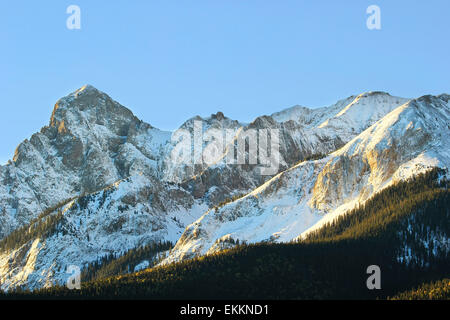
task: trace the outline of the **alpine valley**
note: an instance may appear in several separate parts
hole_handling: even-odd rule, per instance
[[[0,286],[4,297],[27,295],[66,297],[227,298],[392,298],[401,297],[450,298],[450,209],[447,168],[450,164],[450,96],[446,94],[407,98],[395,97],[383,92],[367,92],[340,100],[333,105],[320,108],[297,106],[259,117],[249,124],[232,119],[219,112],[205,118],[197,116],[187,120],[179,129],[192,134],[200,123],[203,134],[212,128],[232,134],[214,164],[176,162],[173,155],[177,148],[177,133],[160,130],[137,118],[130,110],[89,84],[56,102],[48,124],[18,146],[12,159],[0,167]],[[226,162],[231,153],[248,160],[252,156],[249,148],[239,149],[234,143],[251,130],[273,129],[278,133],[278,169],[270,175],[262,175],[258,165],[248,163],[239,165]],[[366,286],[366,267],[377,264],[382,270],[383,290],[369,291]],[[81,269],[82,290],[67,290],[66,285],[73,265]],[[202,147],[207,148],[210,142],[203,140]]]

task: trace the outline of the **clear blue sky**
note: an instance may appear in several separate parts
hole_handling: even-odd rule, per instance
[[[221,0],[160,1],[116,0],[26,1],[16,0],[0,2],[0,108],[0,159],[2,163],[11,158],[17,144],[48,123],[51,111],[56,100],[87,83],[92,84],[132,110],[138,117],[161,129],[174,129],[188,118],[197,114],[206,116],[221,109],[229,117],[245,121],[297,104],[315,107],[327,105],[350,95],[372,90],[382,90],[398,96],[415,97],[425,94],[449,93],[450,63],[450,1],[376,0],[315,1]],[[376,3],[381,9],[382,28],[379,32],[366,29],[366,7]],[[76,3],[81,9],[81,30],[67,30],[66,25],[66,7]]]

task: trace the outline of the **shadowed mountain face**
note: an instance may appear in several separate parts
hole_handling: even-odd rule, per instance
[[[178,143],[173,137],[176,133],[161,131],[135,117],[132,112],[92,86],[88,85],[57,101],[48,125],[18,146],[13,159],[6,166],[0,166],[0,236],[3,240],[0,255],[0,273],[2,288],[7,289],[22,285],[34,288],[65,282],[67,265],[83,266],[111,253],[119,254],[152,242],[165,241],[178,242],[167,262],[228,248],[234,240],[256,241],[290,241],[325,219],[344,212],[396,180],[403,179],[434,166],[447,166],[449,161],[448,148],[445,143],[449,129],[448,95],[428,96],[411,101],[380,92],[372,92],[350,97],[328,107],[313,109],[297,106],[266,116],[261,116],[248,125],[228,118],[220,112],[203,119],[198,116],[188,120],[179,128],[193,136],[199,122],[203,136],[213,129],[232,134],[215,163],[179,163],[172,160]],[[260,166],[252,164],[237,165],[227,163],[226,159],[237,141],[250,130],[276,129],[279,134],[279,161],[277,169],[272,175],[261,175]],[[248,148],[235,152],[246,160],[250,156]],[[233,196],[235,201],[215,209],[210,209]],[[201,147],[206,148],[210,142],[201,140]],[[323,158],[319,160],[300,162],[309,158]]]

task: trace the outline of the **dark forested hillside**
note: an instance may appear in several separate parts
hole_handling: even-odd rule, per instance
[[[435,169],[427,173],[388,188],[376,195],[372,199],[297,243],[281,244],[270,243],[239,246],[223,252],[165,266],[148,269],[137,273],[101,278],[98,270],[92,281],[82,282],[82,290],[69,290],[63,286],[38,291],[12,294],[5,297],[18,298],[36,297],[45,298],[138,298],[161,299],[364,299],[387,298],[418,287],[423,283],[441,280],[450,276],[449,242],[450,198],[445,170]],[[381,290],[369,290],[365,284],[369,275],[365,272],[370,265],[378,265],[381,270]],[[417,297],[413,293],[399,296],[400,298]],[[112,275],[105,271],[104,276]]]
[[[96,262],[89,265],[84,269],[81,275],[81,281],[90,281],[110,277],[110,276],[121,275],[133,272],[138,264],[142,263],[143,261],[147,261],[149,266],[152,266],[156,264],[160,261],[160,255],[165,251],[170,250],[173,246],[173,244],[169,242],[163,242],[159,243],[154,243],[135,249],[129,251],[123,255],[117,257],[112,254],[108,256],[104,256]]]
[[[435,281],[428,283],[423,284],[417,288],[403,292],[398,294],[393,297],[389,297],[390,300],[450,300],[450,279],[446,278],[439,281]]]

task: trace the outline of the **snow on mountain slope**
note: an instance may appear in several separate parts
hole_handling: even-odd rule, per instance
[[[318,127],[322,128],[335,123],[335,126],[340,122],[349,126],[360,132],[375,122],[394,109],[410,100],[405,98],[396,97],[392,96],[387,93],[378,91],[374,91],[361,94],[357,96],[351,96],[345,99],[340,100],[331,106],[313,109],[301,106],[296,106],[282,110],[271,115],[274,120],[281,123],[291,121],[301,124],[305,127],[310,128]]]
[[[111,253],[119,256],[129,250],[152,243],[162,241],[176,242],[186,226],[194,221],[207,209],[205,205],[193,199],[191,195],[176,185],[164,183],[141,175],[134,175],[99,192],[83,196],[72,201],[62,209],[63,215],[55,224],[50,226],[37,237],[25,242],[17,247],[8,249],[0,253],[0,279],[1,289],[6,290],[19,286],[24,286],[31,289],[50,286],[55,283],[64,284],[70,274],[66,273],[68,267],[72,264],[81,268]]]
[[[287,169],[296,163],[306,158],[322,154],[327,154],[339,148],[388,113],[409,99],[393,97],[386,93],[378,92],[370,92],[341,100],[329,107],[313,109],[297,106],[275,113],[271,116],[263,116],[259,117],[249,124],[245,125],[228,119],[221,114],[212,118],[222,120],[214,122],[214,128],[222,130],[224,137],[226,128],[233,130],[234,138],[229,142],[225,151],[213,165],[177,165],[172,162],[166,168],[165,176],[177,177],[178,181],[186,181],[187,188],[193,192],[196,197],[206,197],[209,204],[215,205],[237,194],[244,194],[265,182],[273,175]],[[236,141],[252,130],[258,130],[276,129],[279,133],[279,165],[271,175],[261,175],[261,165],[228,165],[228,159],[240,156],[234,154]],[[198,117],[187,122],[192,132],[192,121],[196,120],[205,122],[204,131],[211,127],[210,120],[205,120]],[[242,158],[249,159],[248,151]],[[168,180],[174,181],[172,177]]]
[[[314,229],[366,200],[379,191],[396,181],[424,171],[434,166],[448,167],[450,163],[450,152],[447,141],[450,137],[450,108],[448,95],[434,96],[426,96],[411,101],[395,109],[352,140],[339,150],[320,160],[303,162],[281,173],[242,198],[225,205],[217,210],[211,209],[187,228],[167,259],[162,263],[167,263],[203,254],[211,253],[232,246],[236,240],[249,242],[272,241],[289,241]],[[347,109],[341,115],[351,112]]]
[[[335,115],[327,119],[320,124],[317,128],[330,130],[336,134],[341,136],[353,138],[352,134],[361,132],[393,110],[397,107],[409,101],[408,99],[390,96],[389,94],[382,92],[368,92],[359,95],[350,102]],[[330,110],[332,115],[336,109],[333,105]],[[346,103],[349,100],[340,102]],[[351,127],[351,132],[347,129]],[[348,141],[346,138],[343,139]]]
[[[271,177],[261,175],[258,166],[244,166],[228,165],[222,162],[214,166],[179,164],[172,161],[171,152],[177,142],[171,141],[172,133],[159,130],[136,118],[131,111],[90,85],[86,86],[59,100],[55,105],[49,124],[17,147],[13,160],[0,168],[0,238],[28,222],[41,212],[61,202],[84,193],[97,191],[117,181],[132,175],[142,173],[147,176],[156,176],[165,181],[176,182],[186,182],[185,187],[199,199],[203,198],[208,203],[215,205],[232,196],[248,192]],[[186,122],[181,128],[192,132],[194,119],[203,122],[203,132],[209,129],[234,130],[236,135],[248,129],[258,129],[275,128],[280,130],[280,172],[306,157],[319,153],[326,154],[335,150],[360,132],[359,127],[367,127],[369,123],[360,124],[356,129],[345,124],[336,129],[305,127],[309,113],[314,114],[314,126],[335,115],[355,99],[351,96],[328,108],[293,113],[288,111],[281,112],[298,120],[279,123],[270,117],[260,117],[250,124],[244,124],[226,117],[220,112],[205,119],[197,117]],[[361,98],[351,106],[355,108],[362,104],[375,110],[383,109],[374,116],[380,116],[402,99],[383,94],[381,99],[374,99],[369,96]],[[384,105],[378,106],[378,101],[387,101]]]
[[[326,176],[320,183],[326,196],[322,199],[316,186],[319,177],[336,156],[332,155],[317,161],[297,163],[307,157],[319,154],[327,154],[343,146],[368,127],[407,100],[382,93],[369,93],[344,99],[332,106],[313,110],[301,107],[287,109],[271,116],[261,116],[248,125],[228,118],[219,112],[206,118],[194,117],[179,128],[193,134],[195,120],[202,123],[201,131],[205,133],[208,129],[231,130],[233,143],[249,129],[278,129],[280,134],[280,174],[273,176],[261,176],[259,168],[254,165],[230,165],[224,162],[230,149],[220,155],[220,160],[212,164],[189,165],[172,162],[171,153],[177,143],[173,139],[173,133],[159,130],[136,118],[132,112],[98,90],[88,85],[61,99],[56,103],[49,125],[18,146],[14,159],[0,169],[0,239],[19,227],[26,226],[42,212],[62,202],[64,206],[53,211],[52,216],[63,210],[60,220],[46,232],[27,240],[16,247],[0,252],[0,282],[5,290],[21,285],[31,288],[47,286],[54,282],[63,283],[68,276],[65,272],[69,264],[83,266],[109,253],[118,253],[156,241],[165,240],[178,241],[177,248],[168,261],[195,254],[218,250],[232,244],[232,238],[250,241],[288,241],[319,221],[325,212],[339,212],[328,199],[335,196],[341,209],[352,205],[353,195],[347,197],[344,189],[336,192],[325,183],[334,176]],[[416,164],[444,161],[441,149],[437,156],[430,153],[426,153],[413,157],[394,173],[400,178],[417,172]],[[242,194],[249,194],[242,199],[224,206],[217,211],[207,210],[226,199]],[[434,101],[448,101],[448,96],[427,98]],[[67,199],[75,199],[67,204]]]
[[[141,173],[147,176],[158,176],[158,163],[164,146],[170,138],[171,133],[158,130],[136,118],[131,111],[114,101],[107,95],[88,85],[61,99],[57,102],[50,120],[50,124],[17,147],[13,160],[0,167],[0,238],[17,228],[26,224],[41,212],[63,201],[86,192],[94,192],[131,175]]]
[[[276,121],[281,123],[284,122],[293,121],[304,125],[310,127],[314,127],[318,125],[325,120],[326,120],[327,116],[326,111],[330,109],[326,107],[313,109],[306,107],[297,105],[272,114],[271,117]]]
[[[246,124],[244,124],[226,117],[221,111],[208,117],[204,118],[196,116],[184,122],[174,133],[172,141],[166,146],[163,158],[162,178],[166,181],[180,183],[202,173],[208,166],[203,160],[202,150],[208,145],[208,141],[204,141],[204,135],[209,130],[218,130],[224,133],[229,129],[233,135]],[[177,155],[175,147],[181,143],[188,143],[187,148],[191,154],[187,162],[177,162],[175,155]],[[191,136],[185,141],[177,138],[178,134],[184,131]],[[199,149],[197,153],[195,147]]]

